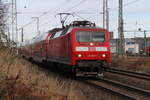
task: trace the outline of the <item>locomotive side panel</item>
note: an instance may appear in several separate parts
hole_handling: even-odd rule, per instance
[[[70,36],[68,33],[67,35],[59,37],[54,39],[50,39],[48,46],[48,61],[52,61],[60,63],[69,64],[70,64],[70,60],[71,56],[70,51],[71,51]]]
[[[49,40],[51,36],[51,33],[47,33],[49,34],[46,36],[45,40],[43,40],[41,45],[42,45],[41,51],[42,49],[41,54],[41,61],[47,61],[48,53],[48,48]]]

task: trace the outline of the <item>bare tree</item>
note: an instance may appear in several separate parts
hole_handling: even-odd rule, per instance
[[[9,33],[8,29],[9,31],[7,23],[8,19],[7,15],[8,9],[8,8],[7,4],[5,4],[0,0],[0,45],[7,46],[10,41],[9,37]]]

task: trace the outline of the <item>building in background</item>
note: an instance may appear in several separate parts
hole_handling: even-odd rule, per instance
[[[125,49],[126,53],[141,54],[143,54],[145,51],[145,46],[144,42],[145,44],[144,39],[143,37],[138,37],[136,38],[126,38],[125,41]],[[110,40],[111,44],[110,42],[111,47],[110,50],[111,48],[111,53],[115,53],[113,54],[117,53],[117,43],[118,39],[112,39]],[[147,47],[150,46],[150,37],[147,37],[146,40],[146,45]]]
[[[111,39],[110,42],[110,49],[111,53],[115,54],[116,52],[117,54],[117,39]]]
[[[139,44],[134,41],[136,40],[130,39],[126,39],[125,42],[125,50],[126,54],[139,54],[140,50],[139,52]]]

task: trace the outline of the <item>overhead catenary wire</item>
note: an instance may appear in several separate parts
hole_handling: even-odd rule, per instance
[[[66,10],[62,11],[65,12],[63,13],[68,12],[73,9],[79,6],[85,2],[86,1],[88,0],[81,0],[81,1],[71,7]],[[82,19],[86,20],[86,19],[76,14],[74,13],[76,12],[74,12],[70,14],[75,15]],[[44,25],[48,23],[47,22],[45,23],[44,24]],[[56,9],[55,13],[57,11]],[[82,12],[77,12],[80,13]],[[85,12],[84,14],[86,14]],[[82,13],[83,15],[83,12]],[[42,23],[42,25],[43,25],[43,24]]]
[[[79,6],[86,1],[88,0],[82,0],[73,6],[62,12],[67,12]],[[129,5],[137,2],[141,0],[135,0],[133,1],[132,1],[128,3],[124,4],[124,6],[128,6]],[[47,12],[43,12],[39,17],[40,18],[49,13],[49,11],[45,11]],[[33,19],[32,21],[24,25],[23,27],[25,27],[33,23],[34,21]],[[62,5],[68,2],[68,0],[64,0],[66,1],[62,4],[59,5]],[[25,5],[26,7],[27,3],[28,0],[26,0]],[[118,8],[112,8],[114,9],[110,9],[113,10]],[[53,11],[56,12],[58,10]]]
[[[127,7],[128,6],[136,3],[142,0],[133,0],[127,3],[123,4],[123,7]],[[115,8],[110,8],[109,12],[110,11],[113,12],[117,9],[119,8],[117,7],[113,7]],[[117,31],[119,29],[117,28],[113,30]]]
[[[19,28],[19,29],[24,28],[33,23],[35,20],[33,20],[31,21]],[[40,15],[38,17],[40,18],[48,14],[51,10],[47,10],[49,11],[44,12]],[[65,0],[62,4],[58,5],[60,6],[65,4],[68,0]],[[59,9],[57,9],[53,12],[55,12]]]
[[[74,12],[73,15],[74,15],[84,20],[88,20],[86,19]]]
[[[86,1],[88,0],[81,0],[81,1],[71,7],[66,10],[63,11],[63,13],[69,12],[71,10],[79,6]],[[55,13],[57,11],[56,9]],[[68,3],[68,0],[67,1]],[[72,14],[73,14],[73,13],[72,12]],[[78,16],[79,18],[79,15]],[[81,19],[81,16],[80,17]],[[83,19],[83,18],[82,17],[82,19]],[[46,21],[46,23],[47,23],[47,22]]]
[[[123,4],[123,7],[125,7],[138,2],[139,1],[141,0],[133,0],[135,1],[131,1],[127,3]],[[119,8],[117,7],[113,8],[112,8],[108,11],[112,11],[111,12],[116,10],[117,9]]]
[[[77,8],[77,7],[81,6],[81,4],[82,4],[88,0],[82,0],[72,6],[74,5],[66,10],[64,10],[63,12],[67,11],[68,12],[71,11],[73,9]],[[49,13],[51,13],[51,10],[48,10],[48,11],[44,12],[39,16],[40,18],[42,17],[49,14]],[[94,14],[93,12],[76,12],[76,14],[80,15],[79,14]],[[124,6],[125,6],[132,4],[135,2],[139,1],[139,0],[135,0],[125,4]],[[70,2],[70,0],[68,1],[68,0],[65,0],[66,1],[60,4],[61,6],[63,5],[64,6],[65,3],[65,5],[68,4],[68,2]],[[27,27],[28,25],[32,24],[35,20],[33,20],[32,21],[24,25],[24,26],[21,27]],[[59,8],[54,11],[53,11],[55,14],[60,8]],[[80,18],[81,18],[81,15]],[[27,0],[26,0],[27,1]],[[96,13],[95,13],[96,14]],[[82,17],[83,18],[83,17]],[[46,22],[47,23],[47,22]],[[45,23],[44,24],[45,24]]]
[[[79,18],[83,20],[89,20],[85,18],[84,18],[76,13],[77,12],[73,12],[69,14],[72,15],[74,17]],[[51,22],[46,22],[44,23],[40,26],[46,25],[47,23],[47,25]],[[52,18],[51,20],[53,20]],[[66,22],[65,23],[66,25]]]
[[[83,3],[87,1],[88,0],[82,0],[73,6],[62,12],[67,12],[73,9],[78,7],[79,6]]]
[[[126,6],[139,2],[137,1],[139,1],[141,0],[136,0],[129,2],[123,5]]]
[[[67,12],[79,6],[86,1],[88,0],[82,0],[76,4],[68,9],[62,12]],[[47,10],[49,11],[43,12],[39,17],[38,15],[39,18],[43,17],[43,16],[48,14],[51,10]],[[33,23],[35,20],[33,20],[23,26],[20,28],[23,28]],[[61,6],[68,2],[68,0],[64,0],[66,1],[59,5]],[[57,9],[53,12],[55,12],[59,9]]]

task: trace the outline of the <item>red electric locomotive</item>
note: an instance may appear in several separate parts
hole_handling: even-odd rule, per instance
[[[105,63],[109,64],[110,62],[110,48],[109,33],[106,29],[100,28],[95,26],[95,24],[88,21],[74,21],[74,22],[65,28],[63,29],[55,29],[49,32],[48,34],[44,35],[44,38],[41,36],[36,37],[30,45],[30,50],[32,53],[30,57],[31,58],[36,61],[53,62],[57,64],[59,64],[59,67],[63,67],[60,69],[70,69],[74,75],[78,72],[80,72],[86,74],[90,74],[94,73],[98,74],[102,72],[103,70],[103,66]],[[60,66],[61,63],[62,66]]]

